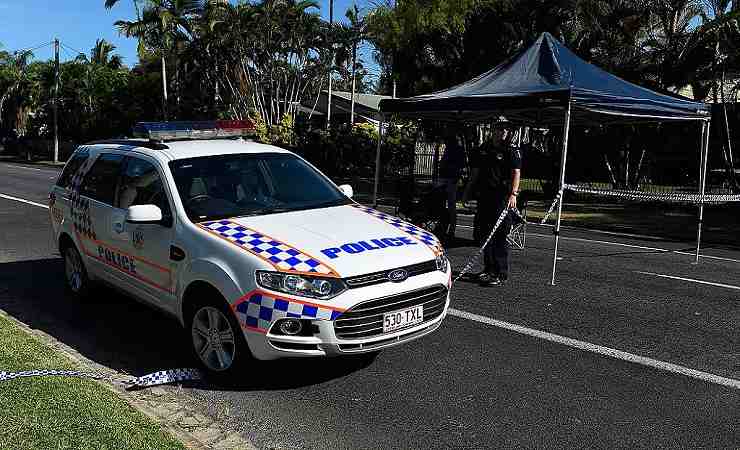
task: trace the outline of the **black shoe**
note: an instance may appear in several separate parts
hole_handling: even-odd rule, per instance
[[[481,287],[486,287],[495,286],[503,284],[504,280],[500,276],[493,274],[484,274],[488,276],[484,277],[483,276],[479,277],[479,283]]]

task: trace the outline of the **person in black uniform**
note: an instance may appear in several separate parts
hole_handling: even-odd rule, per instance
[[[475,192],[477,202],[476,217],[480,232],[477,237],[481,246],[493,228],[503,209],[516,208],[522,162],[521,151],[508,145],[513,133],[504,128],[494,128],[491,139],[480,147],[477,155],[471,159],[471,176],[462,199],[466,203]],[[509,247],[507,239],[512,223],[511,218],[508,213],[488,246],[484,250],[484,271],[474,276],[482,286],[500,285],[507,280],[509,267]]]
[[[465,166],[466,160],[465,150],[460,141],[460,134],[461,128],[457,123],[453,125],[448,125],[444,130],[444,135],[445,151],[443,156],[440,161],[438,170],[439,178],[438,182],[440,186],[444,186],[445,190],[448,219],[447,229],[444,230],[444,236],[439,236],[450,242],[454,239],[456,230],[457,216],[456,204],[457,200],[457,188],[462,170]]]

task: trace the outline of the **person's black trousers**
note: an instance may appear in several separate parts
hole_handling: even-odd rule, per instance
[[[484,250],[484,271],[495,275],[503,279],[507,279],[509,271],[509,246],[507,237],[510,232],[512,224],[510,214],[507,214],[491,240]],[[484,243],[494,226],[503,209],[507,205],[508,198],[503,198],[499,196],[478,200],[477,220],[479,225],[476,239],[481,246]]]

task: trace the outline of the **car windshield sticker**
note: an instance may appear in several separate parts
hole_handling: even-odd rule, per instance
[[[434,234],[393,216],[359,204],[353,204],[352,206],[381,220],[409,234],[426,245],[437,255],[441,255],[444,251],[440,242]]]
[[[324,305],[315,304],[265,292],[260,290],[255,290],[245,295],[235,302],[232,308],[243,327],[255,331],[266,333],[274,321],[284,318],[313,319],[332,321],[337,319],[345,310]]]
[[[273,265],[278,271],[295,273],[318,274],[330,277],[339,277],[338,273],[332,268],[310,255],[260,232],[243,226],[237,223],[226,220],[199,223],[198,226],[250,252]]]

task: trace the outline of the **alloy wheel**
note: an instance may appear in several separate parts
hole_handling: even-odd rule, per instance
[[[70,247],[65,253],[65,273],[68,286],[73,293],[79,293],[83,287],[83,278],[84,270],[81,259],[78,253],[74,248]]]
[[[227,370],[233,365],[236,351],[235,336],[234,331],[228,319],[221,310],[211,306],[204,306],[195,313],[192,322],[191,331],[193,346],[200,359],[209,370],[220,372]]]

